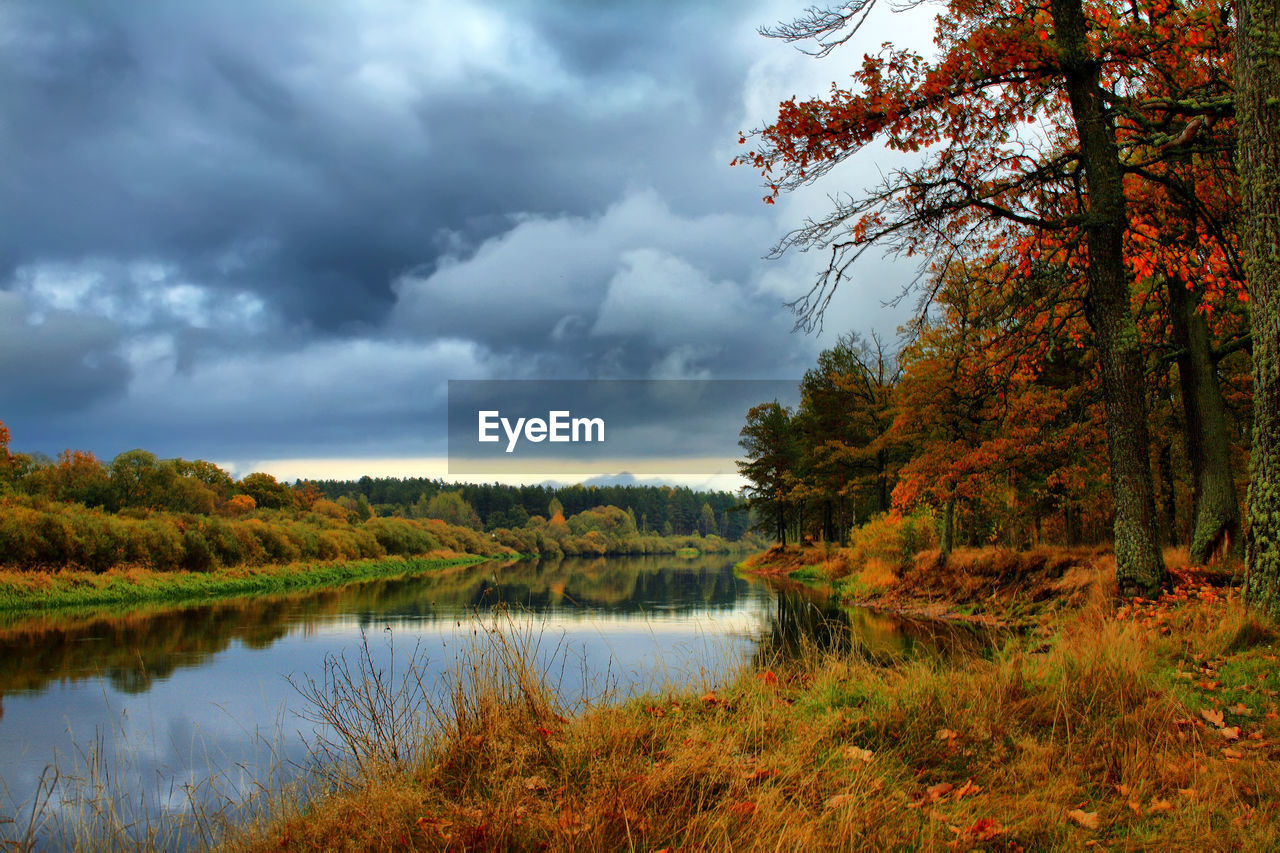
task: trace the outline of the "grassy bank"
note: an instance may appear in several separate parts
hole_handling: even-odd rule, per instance
[[[112,569],[102,572],[64,570],[50,572],[0,571],[0,613],[84,607],[158,603],[176,603],[227,597],[297,591],[341,584],[359,580],[420,572],[480,561],[487,557],[441,551],[422,556],[327,562],[301,562],[273,565],[227,567],[208,572],[160,571],[138,567]]]
[[[337,791],[309,802],[303,797],[275,802],[261,821],[234,834],[230,846],[247,850],[788,848],[1077,850],[1091,844],[1128,849],[1274,849],[1280,842],[1280,725],[1276,713],[1280,681],[1274,627],[1246,613],[1236,596],[1192,580],[1160,601],[1115,605],[1103,570],[1075,606],[1056,609],[988,656],[909,660],[883,667],[855,654],[808,653],[753,669],[714,692],[675,693],[571,711],[556,702],[520,640],[499,629],[487,648],[457,670],[426,734],[396,743],[379,734],[378,717],[387,713],[352,692],[322,692],[313,697],[321,711],[348,722]]]

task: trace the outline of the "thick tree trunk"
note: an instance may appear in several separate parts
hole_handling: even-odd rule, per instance
[[[1242,192],[1242,241],[1250,296],[1253,343],[1254,417],[1246,540],[1249,600],[1275,616],[1280,616],[1280,0],[1239,0],[1236,54],[1236,98],[1238,129],[1238,167]]]
[[[1193,526],[1190,544],[1190,559],[1193,564],[1205,564],[1217,553],[1240,553],[1239,510],[1230,455],[1228,420],[1212,357],[1208,327],[1203,315],[1196,311],[1194,295],[1180,282],[1170,280],[1167,285],[1174,342],[1179,349],[1177,361],[1181,394],[1185,416],[1185,438],[1193,479]]]
[[[1130,289],[1123,256],[1123,238],[1128,222],[1118,150],[1113,126],[1104,112],[1098,66],[1088,52],[1086,25],[1080,0],[1051,0],[1051,12],[1067,94],[1077,129],[1088,192],[1085,233],[1089,257],[1087,272],[1087,317],[1095,333],[1106,416],[1111,477],[1116,515],[1114,522],[1117,582],[1122,591],[1154,592],[1164,586],[1167,579],[1157,526],[1142,364],[1137,331],[1130,307]]]

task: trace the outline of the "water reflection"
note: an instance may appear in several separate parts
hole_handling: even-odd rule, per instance
[[[584,619],[603,615],[680,617],[741,608],[749,583],[735,576],[724,556],[684,559],[651,557],[480,564],[414,576],[380,579],[332,589],[191,606],[138,608],[121,613],[37,616],[0,624],[0,694],[39,691],[54,680],[104,679],[121,694],[140,694],[181,667],[198,667],[236,642],[248,650],[265,650],[293,632],[308,633],[341,621],[360,627],[411,627],[480,614],[501,606]]]
[[[0,629],[0,817],[18,815],[31,798],[46,767],[56,761],[64,771],[84,758],[110,760],[127,790],[153,790],[152,814],[188,809],[184,784],[196,787],[209,775],[221,779],[217,793],[232,797],[261,785],[268,774],[306,763],[305,739],[316,733],[297,713],[300,700],[287,679],[321,674],[326,659],[350,653],[365,635],[380,667],[414,653],[428,682],[443,675],[477,637],[476,625],[503,608],[548,638],[543,647],[563,655],[561,686],[570,698],[598,696],[604,689],[649,690],[701,678],[724,679],[744,660],[773,600],[767,588],[734,576],[731,560],[723,555],[689,560],[670,557],[479,564],[304,593],[197,605],[9,619]],[[0,840],[10,830],[0,822]]]
[[[412,652],[427,684],[442,676],[485,633],[477,625],[508,611],[546,638],[543,648],[561,656],[558,683],[567,700],[598,698],[611,688],[621,692],[710,687],[731,677],[750,658],[768,662],[810,646],[886,660],[923,649],[942,649],[955,638],[890,617],[841,610],[821,594],[788,585],[778,588],[734,575],[732,558],[718,555],[689,559],[662,557],[479,564],[296,594],[188,606],[40,616],[0,621],[0,817],[22,813],[49,764],[84,755],[87,745],[116,764],[117,780],[127,790],[146,791],[152,814],[183,813],[190,797],[236,798],[307,763],[306,741],[318,731],[298,714],[300,699],[288,681],[322,675],[326,660],[351,653],[367,636],[376,666],[388,667]],[[204,790],[202,781],[217,778],[217,789]]]
[[[887,665],[906,658],[922,655],[941,656],[981,653],[999,639],[985,630],[958,624],[913,620],[894,614],[861,608],[843,608],[828,591],[780,581],[775,586],[775,602],[773,612],[753,654],[753,664],[758,667],[774,666],[779,659],[794,658],[814,651],[855,656],[880,665]]]

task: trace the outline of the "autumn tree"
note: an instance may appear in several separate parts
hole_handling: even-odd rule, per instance
[[[28,487],[28,491],[38,491],[55,500],[82,503],[88,506],[102,506],[110,500],[111,483],[106,467],[91,453],[67,449],[60,454],[57,464],[40,469],[27,478],[40,480],[38,485]]]
[[[736,160],[759,167],[771,187],[767,200],[822,177],[874,139],[900,151],[930,151],[918,167],[893,171],[882,185],[862,195],[841,197],[831,215],[794,230],[775,249],[827,249],[830,258],[814,289],[795,304],[804,325],[815,322],[856,259],[872,244],[903,252],[946,256],[1014,232],[1029,247],[1048,237],[1059,245],[1080,245],[1086,314],[1093,334],[1106,413],[1119,581],[1124,589],[1153,590],[1165,582],[1150,467],[1141,350],[1131,306],[1132,280],[1123,255],[1128,219],[1125,180],[1142,180],[1153,161],[1179,155],[1184,136],[1230,110],[1230,99],[1152,96],[1144,84],[1185,52],[1205,54],[1193,41],[1203,7],[1181,6],[1169,0],[1085,3],[1081,0],[949,0],[937,20],[937,60],[890,47],[864,60],[850,88],[834,87],[829,97],[782,103],[775,123],[752,134],[755,148]],[[831,10],[811,9],[803,19],[765,32],[791,41],[811,41],[823,56],[850,40],[874,0],[862,0]],[[1020,122],[1043,122],[1048,133],[1020,133]],[[1117,125],[1135,131],[1122,139]]]
[[[264,472],[254,472],[243,477],[239,483],[239,491],[253,498],[256,508],[280,509],[294,506],[294,496],[293,491],[288,485],[278,482],[275,477]]]
[[[0,487],[11,486],[15,475],[15,461],[9,449],[10,433],[4,422],[0,420]]]
[[[1249,597],[1270,614],[1280,615],[1280,95],[1280,0],[1239,0],[1239,10],[1236,68],[1239,145],[1238,162],[1242,192],[1242,239],[1252,310],[1254,405],[1250,484],[1248,497],[1246,553]]]
[[[922,503],[942,509],[940,545],[944,557],[955,543],[957,517],[966,515],[970,542],[998,537],[1014,546],[1041,539],[1043,521],[1055,515],[1062,519],[1059,535],[1069,543],[1079,539],[1085,500],[1097,497],[1098,484],[1106,478],[1092,463],[1102,446],[1097,391],[1077,310],[1067,302],[1057,301],[1047,315],[1039,300],[1032,300],[1033,312],[1015,310],[1028,296],[1007,292],[1012,282],[999,262],[989,266],[953,263],[940,277],[935,306],[902,356],[904,375],[898,389],[894,433],[912,449],[912,458],[903,466],[894,496],[894,507],[905,512]]]

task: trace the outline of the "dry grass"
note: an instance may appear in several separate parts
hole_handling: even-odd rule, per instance
[[[429,695],[424,728],[426,741],[406,762],[357,745],[340,784],[321,800],[281,802],[271,817],[231,839],[230,847],[250,850],[551,849],[1079,849],[1092,841],[1113,849],[1275,849],[1280,843],[1276,814],[1280,783],[1280,726],[1275,719],[1274,629],[1230,599],[1186,595],[1117,616],[1109,600],[1100,597],[1008,644],[988,659],[914,660],[892,667],[816,652],[743,675],[728,688],[701,696],[672,694],[589,708],[566,717],[530,651],[531,638],[495,629],[486,646],[446,684],[449,700]],[[1202,688],[1179,673],[1212,666],[1213,684]],[[321,706],[351,702],[339,691],[315,697]]]

